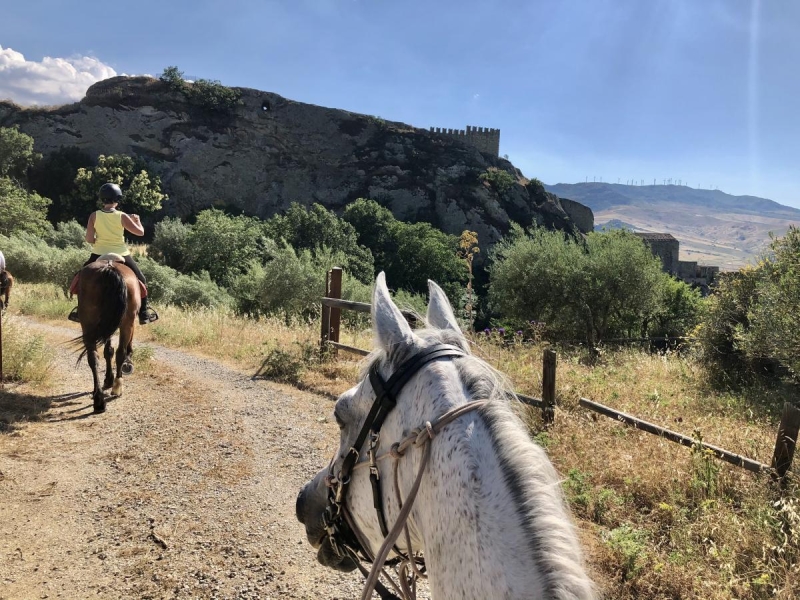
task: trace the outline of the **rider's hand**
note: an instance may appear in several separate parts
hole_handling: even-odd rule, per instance
[[[140,219],[138,215],[136,214],[133,214],[129,215],[131,219],[137,223],[140,223]]]

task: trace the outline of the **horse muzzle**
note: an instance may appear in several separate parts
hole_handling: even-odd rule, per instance
[[[318,549],[317,558],[321,565],[340,571],[349,572],[357,567],[351,557],[334,547],[325,528],[324,519],[328,501],[328,489],[325,483],[328,469],[323,469],[300,490],[296,502],[296,514],[298,521],[305,526],[308,541],[314,548]]]

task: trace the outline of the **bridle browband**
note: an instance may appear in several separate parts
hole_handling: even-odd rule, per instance
[[[349,557],[366,576],[366,570],[359,561],[375,562],[375,558],[370,554],[368,545],[364,543],[346,506],[346,498],[353,471],[359,460],[361,449],[369,439],[369,444],[367,452],[374,505],[382,534],[386,539],[389,533],[383,508],[380,477],[376,454],[383,422],[396,405],[398,395],[411,378],[424,366],[440,359],[461,357],[467,355],[461,348],[446,344],[436,344],[407,359],[386,382],[380,375],[377,362],[370,367],[368,377],[376,397],[359,433],[344,459],[338,477],[333,474],[333,460],[330,467],[328,478],[328,500],[323,516],[323,522],[331,548],[340,557]],[[394,545],[393,551],[403,560],[414,563],[414,571],[419,567],[424,573],[424,562],[421,558],[412,556],[411,549],[407,549],[409,555],[405,555]],[[376,590],[383,600],[401,600],[377,581]]]

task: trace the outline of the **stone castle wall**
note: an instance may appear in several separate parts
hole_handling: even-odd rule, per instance
[[[593,211],[587,206],[571,200],[563,198],[559,198],[562,207],[567,214],[581,232],[588,233],[594,231],[594,218]]]
[[[467,126],[466,130],[431,127],[429,132],[454,137],[472,145],[482,152],[489,153],[495,156],[499,156],[500,130],[489,128],[471,126]]]

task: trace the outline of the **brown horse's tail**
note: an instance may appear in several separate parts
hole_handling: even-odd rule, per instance
[[[96,272],[99,284],[96,292],[99,300],[97,304],[100,308],[100,320],[96,327],[87,329],[81,338],[77,338],[75,342],[83,341],[84,347],[78,358],[79,362],[90,348],[95,348],[106,343],[118,328],[125,313],[128,300],[128,290],[122,274],[110,262]]]

